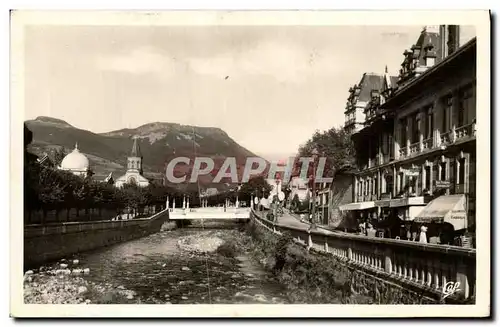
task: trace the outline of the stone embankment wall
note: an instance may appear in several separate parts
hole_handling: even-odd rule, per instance
[[[38,225],[26,225],[24,229],[24,260],[25,270],[32,266],[41,264],[64,257],[70,256],[74,254],[138,238],[160,231],[162,225],[168,218],[169,214],[166,209],[148,218],[133,219],[129,220],[113,221],[75,222],[54,224]]]

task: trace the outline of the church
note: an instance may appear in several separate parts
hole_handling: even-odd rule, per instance
[[[131,153],[127,160],[127,170],[125,174],[116,179],[115,183],[115,187],[121,187],[125,184],[135,184],[141,187],[145,187],[149,185],[149,180],[143,176],[142,157],[139,146],[137,142],[137,138],[134,138],[134,141]]]

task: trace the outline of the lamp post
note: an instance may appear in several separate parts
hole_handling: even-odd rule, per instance
[[[261,200],[262,202],[263,197],[264,199],[264,193],[265,189],[266,188],[262,187],[262,195]],[[263,211],[264,208],[263,207],[262,203],[261,201],[260,206],[261,211]]]
[[[315,228],[316,221],[315,217],[316,211],[316,161],[318,157],[318,151],[315,147],[312,151],[313,162],[313,166],[312,191],[312,201],[311,216],[310,221],[312,229],[313,228]]]

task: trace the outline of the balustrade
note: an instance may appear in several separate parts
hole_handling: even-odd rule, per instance
[[[420,146],[419,142],[415,143],[414,143],[410,145],[409,150],[410,151],[410,155],[414,155],[414,154],[418,153],[420,148],[418,147]]]
[[[469,124],[457,128],[455,129],[456,137],[457,140],[473,135],[473,124]]]
[[[450,143],[451,139],[450,140],[451,135],[450,134],[452,133],[448,132],[444,132],[446,133],[441,133],[440,137],[441,145],[444,145]]]
[[[428,138],[423,141],[423,148],[424,150],[429,149],[431,149],[433,146],[433,138]]]
[[[303,245],[315,250],[328,253],[337,258],[359,267],[370,273],[385,273],[389,281],[393,279],[401,283],[420,287],[426,291],[439,296],[447,282],[460,282],[461,286],[459,292],[458,297],[462,299],[468,299],[473,295],[475,288],[475,276],[476,250],[472,249],[450,246],[389,239],[342,233],[334,233],[316,229],[311,231],[276,225],[257,216],[255,212],[252,216],[262,224],[275,226],[267,229],[291,233],[293,238]]]
[[[399,152],[400,158],[403,158],[407,156],[408,152],[407,153],[407,148],[405,147],[403,147],[399,149]]]

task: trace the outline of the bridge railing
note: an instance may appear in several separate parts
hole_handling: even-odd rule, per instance
[[[258,212],[252,211],[252,218],[267,229],[279,236],[288,231],[296,242],[316,251],[330,254],[347,264],[384,279],[410,288],[429,292],[440,297],[447,286],[458,285],[455,295],[448,298],[452,300],[464,301],[475,297],[476,273],[476,250],[454,246],[449,246],[373,237],[321,230],[322,229],[312,230],[293,228],[274,223],[260,216]]]

